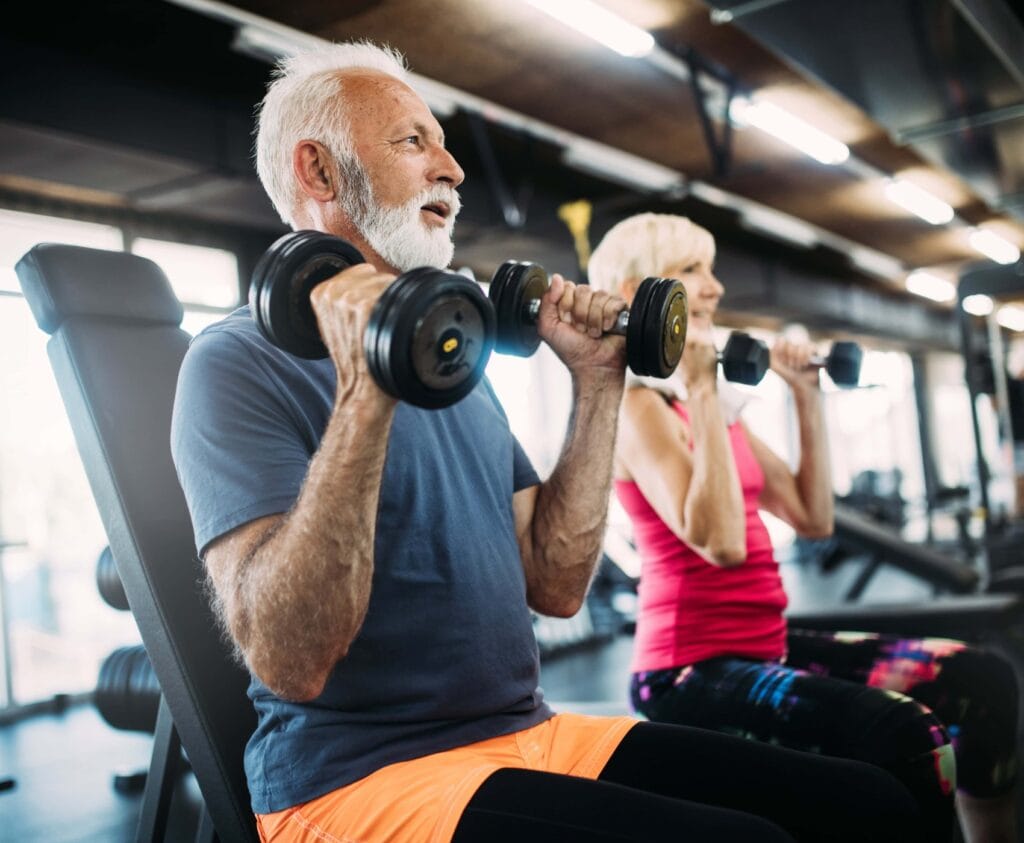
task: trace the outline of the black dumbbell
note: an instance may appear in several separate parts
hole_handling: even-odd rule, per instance
[[[453,404],[472,391],[481,378],[495,342],[494,309],[477,284],[462,275],[433,268],[419,268],[400,274],[374,304],[363,340],[370,372],[382,390],[402,401],[425,408],[439,408]],[[281,236],[262,256],[253,273],[249,293],[250,308],[258,329],[269,342],[299,357],[318,360],[328,356],[309,297],[315,286],[349,267],[365,261],[356,248],[340,238],[314,231],[298,231]]]
[[[719,356],[725,378],[729,381],[751,385],[759,384],[770,365],[770,354],[767,344],[742,332],[733,332]],[[851,387],[858,385],[863,352],[857,343],[848,341],[834,342],[826,358],[813,357],[810,362],[812,366],[826,369],[833,382],[840,386]]]
[[[664,278],[647,278],[638,288],[630,309],[622,312],[608,333],[626,336],[627,357],[630,368],[635,374],[666,377],[674,371],[681,357],[685,343],[688,310],[685,291],[680,281]],[[531,356],[541,341],[536,327],[540,301],[550,283],[547,273],[539,265],[526,262],[507,261],[499,267],[490,284],[489,295],[495,310],[497,335],[496,351],[519,356]]]

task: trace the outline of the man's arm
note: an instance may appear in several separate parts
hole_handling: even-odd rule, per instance
[[[345,656],[366,615],[373,572],[375,523],[385,455],[395,403],[371,382],[360,339],[374,300],[391,276],[381,276],[365,265],[351,269],[314,289],[313,300],[322,334],[337,367],[338,383],[335,405],[318,450],[311,461],[298,500],[287,514],[258,519],[242,526],[211,543],[204,556],[223,621],[250,668],[276,695],[295,700],[309,700],[320,694],[335,663]]]
[[[624,340],[619,336],[601,334],[610,328],[626,303],[620,298],[569,284],[556,275],[542,302],[538,323],[540,334],[567,365],[573,377],[573,403],[568,432],[559,461],[546,483],[516,493],[513,503],[517,534],[526,577],[528,605],[540,613],[562,617],[572,616],[581,606],[600,555],[605,531],[618,412],[624,386]]]

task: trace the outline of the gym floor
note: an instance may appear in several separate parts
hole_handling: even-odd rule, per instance
[[[0,728],[0,777],[14,776],[16,788],[0,793],[0,840],[41,841],[48,843],[114,843],[133,840],[142,799],[141,793],[120,794],[113,786],[114,775],[148,769],[151,736],[112,730],[89,704],[80,704],[60,714],[37,715]],[[628,710],[627,681],[632,640],[626,635],[605,643],[571,650],[548,658],[542,666],[541,683],[548,700],[562,710],[623,713]],[[837,600],[858,573],[858,565],[849,564],[823,576],[817,568],[786,564],[783,570],[795,609]],[[187,776],[176,794],[166,840],[171,843],[193,842],[201,799],[194,781]],[[883,569],[873,580],[864,597],[867,602],[926,599],[930,591],[919,582],[892,569]]]

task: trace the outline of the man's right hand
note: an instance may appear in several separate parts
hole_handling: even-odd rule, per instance
[[[395,401],[379,388],[369,371],[364,346],[364,337],[371,312],[381,294],[396,278],[393,274],[379,271],[371,265],[365,263],[350,267],[315,287],[310,296],[310,301],[317,320],[321,336],[337,369],[337,401],[357,394],[387,402]]]

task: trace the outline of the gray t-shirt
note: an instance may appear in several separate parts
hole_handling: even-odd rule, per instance
[[[359,779],[382,766],[533,726],[551,716],[538,687],[539,661],[512,514],[512,493],[539,482],[488,385],[483,381],[467,398],[443,410],[424,410],[402,403],[396,408],[383,475],[375,536],[375,568],[368,613],[348,655],[336,665],[321,696],[304,705],[279,699],[254,677],[248,691],[258,713],[258,726],[246,749],[245,764],[255,813],[272,812],[299,804]],[[286,512],[294,503],[332,411],[335,387],[333,362],[301,360],[276,349],[260,336],[246,307],[197,335],[182,364],[174,410],[171,450],[191,514],[200,553],[214,539],[257,517]]]

